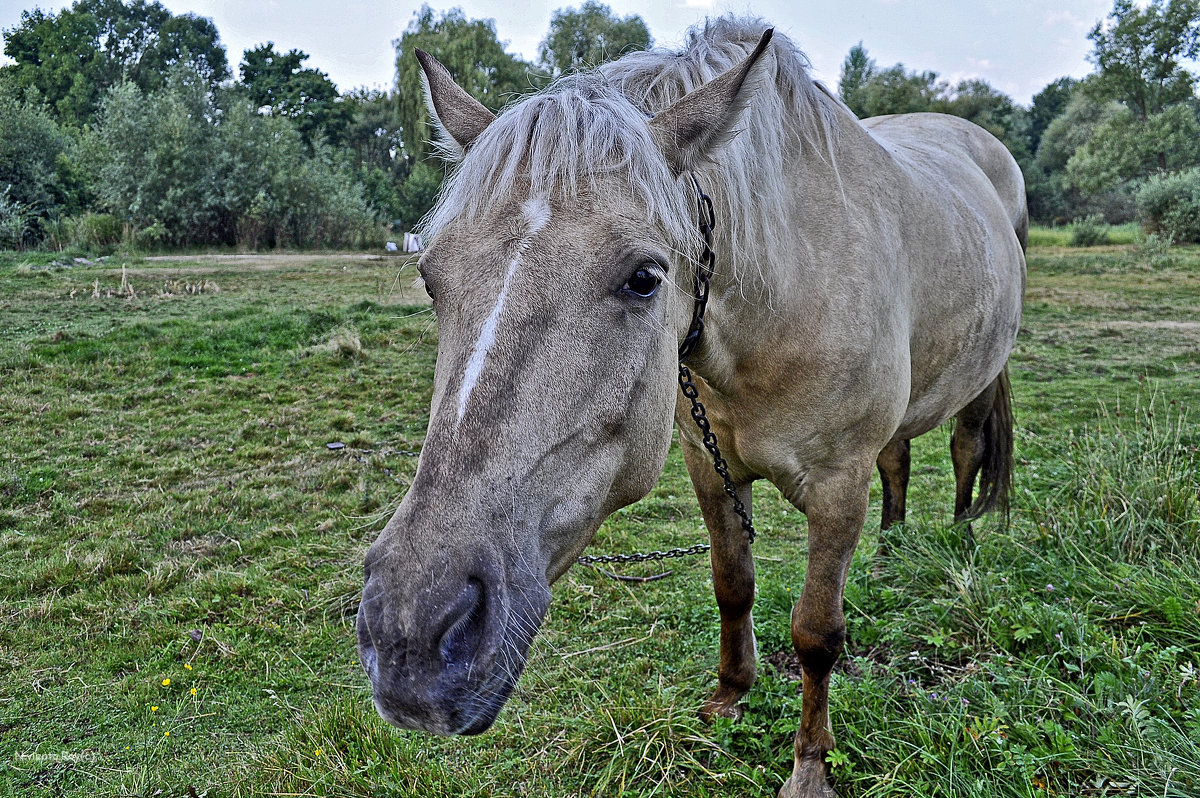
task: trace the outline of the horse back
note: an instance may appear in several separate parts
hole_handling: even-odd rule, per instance
[[[895,156],[912,168],[919,164],[946,172],[946,163],[951,160],[973,164],[986,176],[1003,208],[1023,249],[1027,246],[1029,223],[1024,178],[1019,166],[1005,145],[983,128],[959,117],[935,113],[914,113],[874,117],[862,121],[863,126]]]

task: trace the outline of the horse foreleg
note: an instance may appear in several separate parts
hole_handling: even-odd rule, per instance
[[[715,716],[741,718],[742,710],[738,702],[752,686],[756,677],[756,649],[751,610],[754,598],[755,570],[748,539],[707,453],[685,442],[682,448],[686,464],[694,486],[709,535],[714,589],[720,615],[720,654],[717,689],[700,710],[701,718],[708,722]],[[748,483],[738,487],[739,497],[749,512],[751,504],[751,487]]]
[[[802,665],[803,691],[801,724],[795,737],[793,774],[780,792],[781,798],[824,798],[835,795],[827,783],[828,769],[825,756],[835,747],[829,720],[828,694],[830,673],[843,648],[846,631],[843,603],[844,586],[850,562],[864,524],[868,502],[870,472],[868,467],[854,472],[839,473],[816,482],[806,490],[804,506],[809,525],[809,556],[803,591],[792,612],[791,631],[794,646]]]

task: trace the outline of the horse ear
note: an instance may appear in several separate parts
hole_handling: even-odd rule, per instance
[[[649,123],[653,139],[665,156],[672,170],[678,175],[693,169],[714,149],[734,136],[734,129],[752,95],[747,79],[772,38],[773,29],[766,29],[753,52],[742,62],[711,81],[687,94],[669,108],[656,116]]]
[[[495,118],[495,115],[456,83],[448,70],[430,54],[418,48],[415,53],[423,72],[426,101],[432,115],[440,131],[462,150],[467,149]]]

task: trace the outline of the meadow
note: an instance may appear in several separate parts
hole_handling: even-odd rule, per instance
[[[0,252],[0,796],[773,796],[788,773],[800,702],[788,631],[789,609],[802,584],[806,523],[768,484],[756,487],[757,628],[762,666],[743,721],[702,724],[695,713],[715,684],[718,626],[705,557],[673,561],[668,579],[633,585],[578,566],[562,578],[518,689],[494,728],[480,737],[445,739],[392,729],[377,717],[353,647],[363,553],[405,492],[423,442],[437,330],[407,259],[355,255],[123,257],[84,262]],[[846,589],[849,642],[832,684],[834,782],[841,796],[1198,796],[1200,781],[1200,250],[1129,243],[1073,250],[1044,230],[1030,254],[1026,314],[1012,362],[1018,462],[1011,517],[977,522],[972,545],[949,520],[952,488],[947,427],[916,440],[907,525],[889,533],[890,551],[877,557],[879,492]],[[607,521],[591,548],[604,554],[686,545],[703,540],[703,527],[677,448],[652,494]],[[628,566],[624,574],[651,574],[653,566]]]

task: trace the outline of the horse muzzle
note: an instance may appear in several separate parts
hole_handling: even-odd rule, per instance
[[[357,618],[358,658],[372,684],[375,707],[383,718],[398,727],[440,734],[477,734],[489,729],[516,684],[535,632],[549,603],[548,587],[532,592],[545,598],[532,604],[524,599],[526,592],[511,589],[502,568],[485,561],[460,571],[448,561],[424,575],[414,575],[401,585],[396,573],[372,568],[369,554],[364,591]]]

